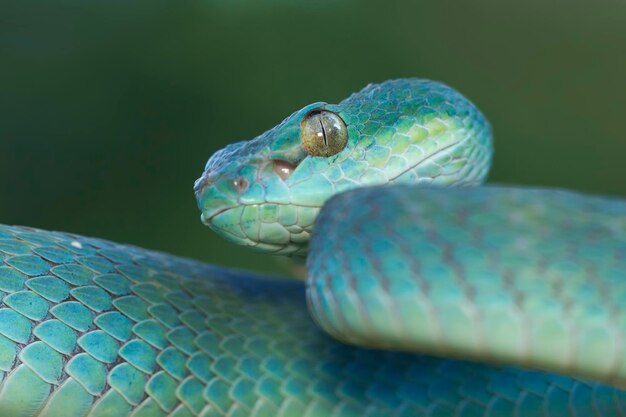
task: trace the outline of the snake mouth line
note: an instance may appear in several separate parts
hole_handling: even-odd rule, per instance
[[[207,217],[205,214],[206,213],[203,209],[201,216],[201,219],[203,223],[208,225],[212,222],[215,217],[230,210],[237,208],[239,205],[235,206],[232,206],[220,209]]]
[[[203,223],[207,224],[211,222],[217,216],[232,210],[242,207],[255,207],[259,208],[263,206],[269,205],[278,206],[290,206],[296,208],[301,208],[320,209],[322,206],[315,205],[311,205],[288,203],[266,202],[259,203],[245,204],[240,204],[219,209],[218,211],[214,212],[207,217],[204,210],[201,215]]]

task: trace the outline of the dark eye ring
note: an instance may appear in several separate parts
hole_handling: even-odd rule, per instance
[[[301,122],[301,138],[302,144],[305,150],[309,155],[314,156],[328,157],[336,154],[346,147],[348,138],[348,134],[346,125],[340,116],[333,112],[325,110],[314,110],[306,115]]]

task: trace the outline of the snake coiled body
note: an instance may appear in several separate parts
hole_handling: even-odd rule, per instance
[[[258,276],[107,241],[22,227],[0,226],[0,415],[23,417],[196,416],[626,416],[625,362],[626,296],[626,201],[562,191],[481,185],[491,160],[491,135],[488,123],[471,103],[443,84],[419,80],[398,80],[370,86],[335,106],[317,102],[291,115],[282,124],[251,141],[232,145],[212,156],[195,188],[203,220],[227,239],[261,251],[307,258],[307,283]],[[305,147],[301,143],[301,130],[308,117],[327,112],[338,118],[338,151]],[[335,138],[320,121],[325,146]]]

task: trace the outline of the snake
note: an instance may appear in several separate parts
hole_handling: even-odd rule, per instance
[[[439,417],[626,416],[626,200],[556,189],[484,184],[493,158],[493,133],[484,115],[463,95],[442,83],[420,79],[398,79],[370,85],[337,104],[315,102],[293,113],[274,128],[250,140],[234,143],[211,155],[194,187],[202,222],[226,240],[258,252],[286,256],[306,265],[305,282],[223,267],[96,238],[19,226],[0,226],[0,415],[15,417],[147,417],[278,416],[283,417],[422,416]]]

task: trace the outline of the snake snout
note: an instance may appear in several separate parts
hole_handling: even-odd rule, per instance
[[[196,198],[200,198],[201,196],[204,192],[206,188],[210,187],[213,183],[214,182],[208,175],[204,174],[194,182],[194,192],[196,196]]]

